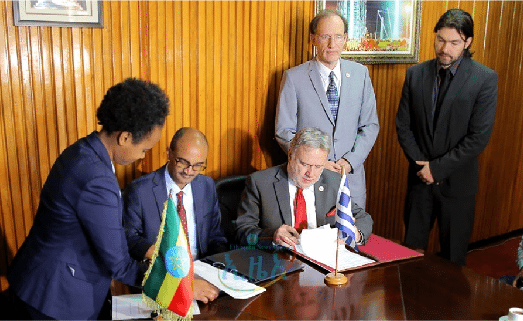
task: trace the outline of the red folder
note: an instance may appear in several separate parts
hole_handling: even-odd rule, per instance
[[[381,237],[373,234],[372,233],[366,244],[358,247],[360,251],[378,260],[379,263],[384,263],[393,261],[406,259],[416,257],[423,256],[423,253],[421,253]]]
[[[362,246],[358,246],[359,250],[359,254],[373,259],[377,262],[367,264],[360,266],[343,270],[339,270],[339,272],[344,272],[358,269],[398,260],[403,260],[416,257],[423,256],[423,254],[391,241],[377,235],[371,234],[366,244]],[[317,261],[310,257],[298,252],[293,249],[288,249],[302,258],[330,272],[334,272],[334,268]]]

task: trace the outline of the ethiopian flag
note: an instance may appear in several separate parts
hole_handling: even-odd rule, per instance
[[[143,298],[147,305],[158,312],[165,319],[173,320],[192,319],[192,305],[194,293],[193,288],[194,279],[193,262],[186,235],[170,194],[168,199],[165,203],[162,215],[162,221],[156,243],[155,251],[143,282]]]

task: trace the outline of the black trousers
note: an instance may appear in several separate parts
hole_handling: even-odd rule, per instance
[[[440,186],[436,185],[415,184],[408,189],[405,207],[405,224],[406,228],[405,243],[426,250],[429,234],[437,217],[439,229],[439,237],[441,249],[441,255],[455,263],[461,265],[465,265],[468,246],[473,227],[475,208],[475,195],[464,197],[448,197],[441,194]]]

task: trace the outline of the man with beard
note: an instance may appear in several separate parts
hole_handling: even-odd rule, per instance
[[[410,67],[407,71],[396,119],[398,140],[409,162],[408,187],[405,209],[406,243],[422,249],[426,248],[430,231],[436,217],[439,223],[441,252],[442,256],[459,265],[465,265],[467,248],[473,226],[475,203],[475,196],[478,186],[478,156],[488,143],[494,124],[498,88],[497,84],[498,78],[496,72],[471,59],[470,47],[473,39],[473,21],[470,14],[460,9],[451,9],[442,15],[434,28],[435,36],[434,46],[436,55],[435,59]]]

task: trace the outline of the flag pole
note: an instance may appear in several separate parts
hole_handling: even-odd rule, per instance
[[[337,232],[336,243],[336,258],[335,269],[334,273],[328,273],[325,277],[324,281],[329,285],[340,286],[346,284],[348,281],[347,277],[341,273],[339,275],[338,272],[338,267],[339,241],[338,243],[339,237],[339,228]],[[343,179],[345,175],[345,170],[343,166],[342,168],[341,176],[343,180]],[[342,180],[341,184],[345,184]],[[337,213],[334,215],[338,215]]]

